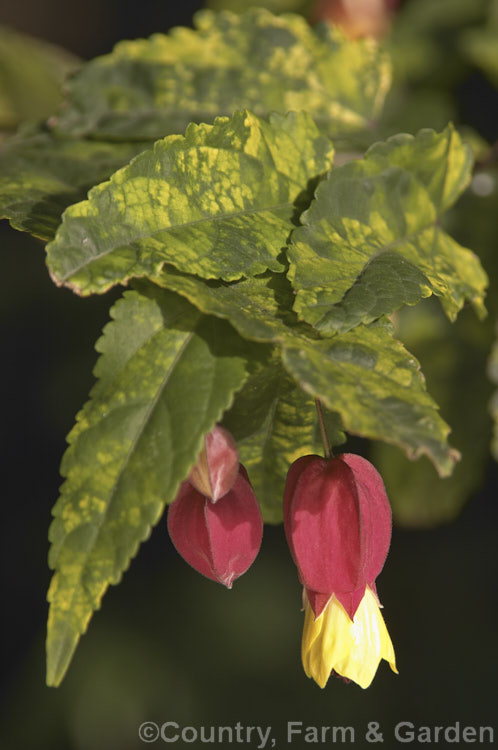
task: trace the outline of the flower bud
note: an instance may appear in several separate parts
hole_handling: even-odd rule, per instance
[[[230,433],[220,425],[216,425],[204,438],[204,445],[198,460],[189,475],[188,480],[195,488],[199,492],[206,497],[210,498],[214,503],[230,491],[236,479],[239,468],[239,463],[237,447],[235,441]]]
[[[173,543],[180,555],[201,574],[230,588],[234,580],[244,573],[250,567],[260,548],[263,530],[263,523],[260,509],[244,467],[240,464],[238,474],[231,490],[225,494],[215,504],[199,492],[187,481],[182,483],[177,497],[168,512],[168,529]]]

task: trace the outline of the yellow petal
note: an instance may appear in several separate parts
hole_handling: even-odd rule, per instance
[[[397,674],[394,649],[377,601],[371,590],[367,587],[363,598],[355,615],[351,628],[353,646],[345,658],[334,666],[335,671],[359,684],[363,689],[370,685],[377,670],[380,660],[384,658],[388,661],[393,671]]]
[[[323,688],[336,664],[347,658],[348,654],[353,647],[353,641],[351,629],[352,622],[342,606],[333,596],[319,617],[315,621],[313,611],[307,601],[302,644],[302,658],[304,670],[308,677],[311,677]]]
[[[355,682],[364,688],[369,687],[382,657],[388,661],[393,671],[397,672],[393,646],[375,596],[368,587],[352,622],[342,606],[333,596],[320,616],[315,620],[310,604],[306,602],[302,647],[302,658],[304,670],[308,677],[312,677],[320,686],[324,687],[333,669],[339,674]]]

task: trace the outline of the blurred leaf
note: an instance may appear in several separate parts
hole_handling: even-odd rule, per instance
[[[494,431],[492,445],[492,452],[496,460],[498,461],[498,391],[495,391],[490,404],[491,413],[494,421]],[[498,336],[494,344],[488,366],[488,372],[490,380],[496,385],[498,385]]]
[[[127,163],[138,153],[147,147],[147,143],[110,143],[57,137],[41,130],[29,128],[4,143],[0,153],[0,218],[7,218],[15,229],[28,232],[44,240],[52,239],[61,220],[61,215],[67,206],[85,198],[88,191],[93,185],[110,177],[112,173]]]
[[[498,86],[498,54],[497,50],[498,40],[498,4],[497,0],[487,0],[486,5],[487,15],[486,13],[485,23],[480,27],[469,28],[464,31],[459,40],[461,50],[477,67],[481,68],[495,86]]]
[[[408,32],[410,30],[414,35],[424,31],[426,32],[443,27],[459,27],[477,21],[485,15],[489,0],[473,0],[469,4],[468,0],[439,0],[435,3],[431,0],[414,0],[404,3],[398,17],[398,25]]]
[[[218,118],[214,125],[190,125],[184,136],[169,136],[135,159],[129,166],[114,174],[111,180],[93,189],[88,200],[67,209],[54,241],[48,247],[48,264],[55,281],[85,295],[105,291],[115,284],[135,277],[156,275],[166,262],[181,270],[207,278],[234,279],[263,272],[268,268],[277,271],[286,268],[279,257],[293,227],[294,212],[309,204],[308,185],[330,166],[332,155],[330,141],[319,134],[311,118],[304,113],[272,114],[267,123],[246,111],[237,113],[231,118]]]
[[[375,131],[376,141],[400,133],[408,133],[415,135],[422,129],[431,128],[437,131],[444,130],[448,123],[458,119],[458,107],[452,92],[443,88],[425,86],[413,87],[394,85],[388,94],[382,114]]]
[[[490,316],[498,318],[498,254],[496,250],[498,242],[498,225],[496,218],[498,211],[498,168],[482,164],[477,164],[471,184],[453,209],[444,216],[444,227],[453,234],[462,244],[471,244],[475,250],[488,274],[490,283],[486,303]],[[491,166],[496,158],[496,150],[490,150],[484,157],[484,163],[489,159]],[[487,334],[493,336],[489,329]]]
[[[463,51],[475,65],[483,70],[493,85],[498,87],[498,22],[495,26],[468,30],[462,35],[461,42],[461,46]]]
[[[417,362],[401,343],[392,337],[390,328],[383,321],[367,326],[358,326],[351,331],[331,339],[307,344],[303,338],[294,342],[286,341],[282,356],[285,367],[302,388],[315,397],[321,399],[327,408],[339,414],[345,429],[350,433],[395,444],[403,448],[411,460],[425,454],[430,458],[442,476],[450,475],[459,454],[448,447],[446,441],[450,429],[437,413],[437,406],[425,389],[425,383]]]
[[[460,76],[463,63],[459,48],[460,32],[469,26],[485,19],[489,0],[436,0],[411,0],[404,3],[397,14],[391,37],[387,45],[393,61],[393,69],[397,80],[423,81],[432,86],[437,85],[446,86]]]
[[[213,318],[205,318],[184,299],[156,288],[145,294],[128,291],[113,309],[114,322],[107,326],[97,346],[102,355],[95,370],[98,380],[68,439],[70,445],[63,459],[61,472],[66,478],[54,511],[55,518],[50,529],[50,566],[56,570],[49,591],[50,608],[47,641],[47,684],[56,686],[62,680],[80,636],[110,583],[118,583],[140,543],[149,536],[151,528],[158,521],[165,504],[173,501],[179,486],[198,456],[204,436],[221,417],[246,378],[245,359],[240,355],[238,335],[225,323]]]
[[[222,114],[230,116],[237,109],[248,108],[261,117],[272,111],[307,110],[327,135],[337,137],[364,130],[379,113],[390,82],[390,67],[386,55],[371,41],[348,41],[326,24],[314,30],[298,15],[275,16],[263,9],[252,9],[241,16],[226,12],[201,11],[194,18],[196,29],[176,28],[167,35],[156,34],[149,39],[120,42],[111,54],[92,61],[70,83],[69,100],[58,121],[58,129],[75,134],[90,134],[97,138],[156,139],[172,133],[182,133],[190,122],[212,122],[215,117]]]
[[[490,277],[490,287],[487,302],[490,318],[485,327],[481,326],[475,333],[475,337],[485,335],[485,341],[481,344],[482,352],[480,365],[476,360],[474,368],[482,373],[485,367],[482,359],[490,356],[488,367],[488,375],[492,383],[496,383],[498,374],[496,366],[496,349],[494,325],[498,319],[498,255],[497,251],[498,239],[498,224],[496,220],[498,209],[498,170],[495,166],[495,148],[485,157],[484,162],[489,161],[489,165],[481,164],[472,181],[471,187],[459,202],[457,209],[451,212],[448,218],[452,231],[465,242],[472,241]],[[489,380],[472,389],[472,399],[480,399],[484,393],[487,398],[491,398],[491,404],[487,407],[481,403],[480,411],[483,424],[480,432],[489,437],[490,427],[486,421],[489,409],[496,421],[497,405],[497,396],[490,397]],[[492,444],[492,451],[496,458],[496,426],[495,437]],[[455,410],[458,411],[458,399],[455,399]],[[469,354],[473,362],[476,354]]]
[[[313,0],[207,0],[206,6],[215,11],[220,11],[225,10],[241,14],[254,7],[263,8],[273,13],[286,13],[291,12],[306,15],[313,4]]]
[[[55,46],[4,27],[0,27],[0,130],[14,130],[20,122],[41,120],[50,116],[62,100],[61,85],[68,74],[76,70],[80,65],[80,61],[73,55]]]
[[[452,427],[451,442],[462,453],[462,459],[451,476],[441,481],[428,461],[423,460],[413,465],[400,452],[385,444],[375,443],[372,447],[372,460],[382,474],[392,504],[395,521],[402,526],[425,527],[451,520],[457,515],[463,505],[479,487],[483,479],[489,455],[489,443],[491,428],[487,405],[490,396],[491,388],[485,377],[485,366],[489,345],[489,325],[480,323],[469,310],[465,310],[454,326],[448,322],[437,307],[429,303],[403,312],[398,319],[398,334],[409,348],[424,362],[424,371],[430,392],[440,406],[443,415]]]
[[[317,449],[315,436],[317,419],[314,399],[300,389],[283,368],[279,357],[275,355],[270,362],[248,378],[243,388],[236,395],[232,409],[226,414],[224,423],[233,434],[237,442],[241,462],[245,465],[262,510],[265,522],[278,523],[282,522],[282,503],[286,477],[290,464],[300,456],[314,453]],[[329,439],[335,445],[345,441],[345,436],[341,431],[340,420],[337,415],[328,415]]]
[[[290,263],[289,278],[297,292],[295,310],[302,319],[314,325],[324,334],[347,330],[361,322],[367,323],[406,304],[412,305],[433,293],[441,297],[446,314],[453,320],[467,299],[483,314],[483,296],[487,278],[476,256],[456,243],[439,225],[439,217],[458,197],[469,182],[472,160],[470,149],[464,145],[451,126],[440,135],[428,129],[415,136],[399,135],[372,147],[363,160],[354,161],[332,170],[317,189],[316,198],[302,218],[303,226],[294,232],[288,252]]]

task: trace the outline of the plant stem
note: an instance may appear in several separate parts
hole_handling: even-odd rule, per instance
[[[315,403],[317,412],[321,435],[324,451],[324,455],[327,460],[331,459],[333,455],[327,433],[324,419],[322,405],[319,399],[315,398]]]

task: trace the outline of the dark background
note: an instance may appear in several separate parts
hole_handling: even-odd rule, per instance
[[[303,675],[300,662],[300,590],[280,526],[266,529],[262,550],[250,572],[229,592],[199,576],[182,561],[170,545],[164,518],[141,549],[120,586],[110,588],[77,652],[68,674],[59,690],[44,686],[45,597],[49,582],[47,529],[60,482],[58,470],[66,435],[93,382],[94,343],[107,320],[110,298],[81,299],[53,285],[46,272],[42,244],[10,229],[5,221],[0,226],[2,269],[0,289],[2,479],[1,580],[3,611],[1,748],[65,748],[69,750],[122,750],[143,747],[136,735],[142,721],[174,721],[186,725],[273,725],[274,735],[284,745],[285,722],[301,720],[307,724],[354,726],[359,746],[369,721],[379,721],[388,748],[394,725],[403,720],[422,725],[492,725],[496,716],[496,671],[498,667],[497,542],[496,465],[490,461],[486,483],[454,523],[429,531],[395,530],[388,562],[377,583],[385,616],[396,650],[400,675],[394,676],[383,661],[373,684],[367,691],[332,679],[323,692]],[[144,36],[189,22],[200,3],[134,2],[91,0],[79,4],[60,0],[1,0],[0,22],[54,42],[87,59],[109,51],[118,39]],[[493,113],[483,111],[474,103],[476,88],[488,84],[474,71],[458,90],[460,107],[484,134],[493,138]]]

